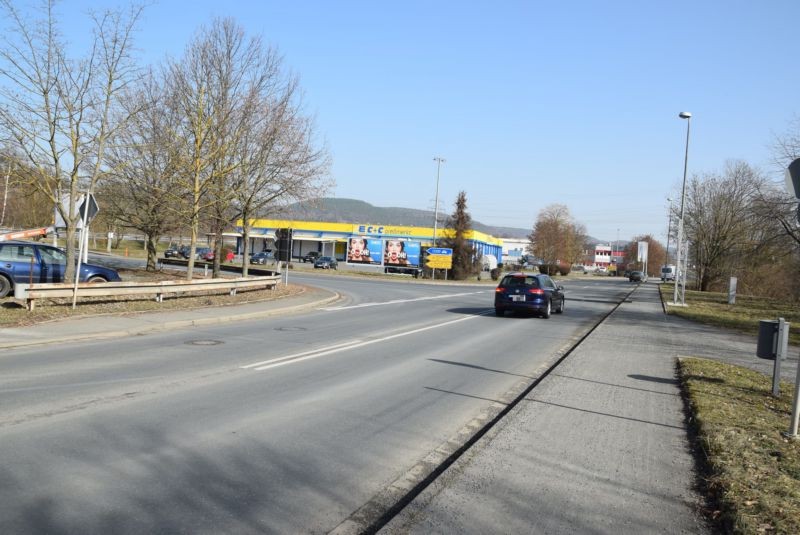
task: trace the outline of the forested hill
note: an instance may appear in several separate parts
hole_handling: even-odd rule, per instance
[[[266,217],[285,217],[298,220],[355,223],[375,224],[405,226],[432,227],[434,215],[433,211],[395,207],[377,207],[363,201],[353,199],[333,198],[324,198],[292,205],[280,214],[271,214]],[[473,219],[473,229],[500,238],[519,238],[524,239],[530,233],[530,229],[507,227],[496,227],[483,224]],[[439,212],[440,224],[444,224],[449,214]]]

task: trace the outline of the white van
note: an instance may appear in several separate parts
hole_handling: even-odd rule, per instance
[[[664,265],[661,270],[661,278],[662,282],[671,281],[675,281],[676,271],[676,265]]]

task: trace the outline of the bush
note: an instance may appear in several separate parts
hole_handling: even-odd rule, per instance
[[[570,272],[571,268],[569,264],[561,262],[557,264],[543,264],[539,266],[540,273],[545,274],[552,276],[558,274],[565,276]]]
[[[501,273],[501,269],[499,267],[491,270],[490,273],[492,280],[497,281],[500,277]]]

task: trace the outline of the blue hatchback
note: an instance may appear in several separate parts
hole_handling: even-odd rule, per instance
[[[35,242],[15,241],[0,242],[0,299],[12,293],[15,283],[46,283],[63,282],[66,265],[66,254],[59,248]],[[121,281],[119,274],[113,269],[91,264],[81,264],[79,281],[84,282],[116,282]]]
[[[548,275],[519,272],[514,272],[504,276],[497,287],[495,293],[495,311],[497,316],[503,316],[506,311],[520,311],[537,313],[545,318],[550,318],[551,312],[563,313],[565,305],[564,286],[557,285]]]

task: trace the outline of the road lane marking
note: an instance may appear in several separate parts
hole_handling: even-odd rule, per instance
[[[301,357],[322,351],[347,347],[361,342],[361,340],[352,340],[350,341],[334,345],[324,348],[311,350],[304,352],[269,360],[241,366],[240,368],[245,369],[253,368],[278,361]]]
[[[336,307],[327,307],[320,309],[326,311],[335,311],[359,308],[397,304],[439,299],[480,294],[489,292],[489,290],[480,290],[482,291],[460,293],[456,294],[450,294],[438,296],[432,296],[407,299],[399,299],[390,301],[365,303],[356,305]]]
[[[489,311],[473,316],[469,316],[433,325],[431,325],[366,341],[356,340],[321,348],[314,350],[264,361],[243,366],[240,367],[243,369],[254,369],[254,371],[261,371],[292,363],[300,362],[325,356],[343,351],[362,347],[442,327],[488,315]]]

